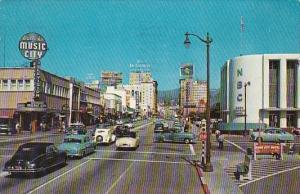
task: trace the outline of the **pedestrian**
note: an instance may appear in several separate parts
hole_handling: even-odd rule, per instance
[[[62,132],[66,131],[65,130],[65,123],[66,122],[62,121]]]
[[[216,133],[216,139],[218,143],[218,148],[222,150],[223,148],[223,144],[224,138],[222,134],[221,135],[221,131],[217,130],[216,129],[215,135]]]
[[[19,135],[20,132],[20,126],[19,122],[17,122],[15,128],[16,126],[16,130]]]

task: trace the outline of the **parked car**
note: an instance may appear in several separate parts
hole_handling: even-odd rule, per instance
[[[26,143],[20,146],[16,152],[9,161],[6,162],[3,171],[6,171],[12,174],[16,174],[20,173],[25,174],[33,174],[35,175],[39,173],[45,173],[49,169],[55,166],[61,165],[65,165],[67,162],[67,155],[65,151],[60,151],[55,147],[53,143],[39,142],[29,142],[31,143]]]
[[[292,133],[296,135],[300,135],[300,128],[294,128],[292,131]]]
[[[117,120],[116,123],[116,125],[123,125],[125,123],[121,120]]]
[[[126,149],[124,148],[132,149],[136,149],[138,148],[140,143],[140,139],[137,134],[136,132],[129,131],[125,133],[120,137],[116,140],[116,145],[117,149]]]
[[[116,139],[116,135],[112,133],[114,132],[113,128],[105,125],[100,125],[96,127],[95,133],[93,137],[93,141],[97,144],[104,143],[110,143],[115,141]]]
[[[95,151],[96,145],[89,137],[88,135],[76,135],[72,134],[70,135],[66,135],[64,138],[63,143],[58,146],[58,149],[67,153],[67,156],[72,157],[81,157],[81,158],[88,154],[92,153]]]
[[[294,141],[294,136],[291,134],[285,131],[280,128],[267,128],[267,129],[260,131],[262,132],[256,131],[252,132],[251,136],[250,136],[253,141],[259,141],[259,139],[262,143],[262,141],[267,142],[289,142]]]
[[[183,142],[187,144],[191,143],[195,143],[196,141],[196,135],[190,132],[185,132],[181,130],[182,131],[175,129],[168,129],[166,130],[165,130],[160,133],[156,133],[154,136],[154,142]]]
[[[0,134],[4,134],[11,135],[16,133],[17,132],[15,128],[12,127],[7,124],[0,124]]]

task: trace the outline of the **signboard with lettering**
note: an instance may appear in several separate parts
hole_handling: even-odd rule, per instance
[[[17,106],[17,111],[24,112],[31,112],[29,111],[38,112],[43,112],[47,111],[47,104],[45,102],[41,101],[31,101],[33,102],[22,103],[18,103]]]
[[[193,65],[191,64],[183,64],[185,65],[181,65],[180,70],[180,77],[185,78],[192,78],[193,76]]]
[[[282,144],[278,143],[254,143],[254,159],[256,159],[256,155],[276,155],[281,157],[282,159],[282,155],[283,149]]]
[[[39,34],[37,33],[31,32],[22,36],[19,42],[19,49],[22,56],[29,60],[36,60],[40,59],[44,56],[47,51],[47,44],[44,38]]]
[[[34,73],[34,99],[38,101],[40,98],[40,76],[39,61],[33,61]]]

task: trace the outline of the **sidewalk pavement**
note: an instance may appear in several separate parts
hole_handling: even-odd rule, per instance
[[[213,168],[213,172],[203,172],[205,184],[207,184],[208,188],[210,194],[243,194],[243,192],[241,190],[226,173],[223,168],[223,167],[220,162],[216,161],[212,161]]]

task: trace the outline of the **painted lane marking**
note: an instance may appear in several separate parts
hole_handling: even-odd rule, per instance
[[[65,175],[72,171],[77,169],[78,168],[91,161],[93,160],[90,159],[82,163],[81,164],[74,167],[60,175],[50,180],[39,186],[27,193],[28,194],[34,193],[36,191],[49,184],[60,178]]]
[[[107,152],[116,153],[120,152],[121,153],[131,153],[135,154],[133,153],[142,154],[150,154],[165,155],[183,155],[190,156],[194,154],[180,153],[176,152],[172,153],[173,152],[168,153],[158,152],[149,152],[133,151],[135,152],[129,151],[124,151],[108,150],[94,150],[97,152]]]
[[[12,155],[0,155],[0,158],[7,158],[12,157]]]
[[[192,155],[196,155],[194,148],[192,144],[189,144],[190,150]]]
[[[130,164],[130,165],[118,178],[110,187],[105,193],[105,194],[109,194],[111,191],[117,184],[125,175],[132,167],[134,163],[134,162]]]
[[[246,150],[241,147],[233,142],[232,142],[228,140],[224,139],[224,141],[225,141],[230,144],[231,144],[239,149],[243,152],[246,153]]]
[[[296,167],[280,171],[266,176],[261,177],[251,181],[244,183],[238,186],[241,187],[242,187],[248,184],[259,181],[263,179],[264,179],[280,174],[291,171],[295,170],[300,169],[300,166],[298,166]]]
[[[86,159],[93,160],[104,160],[119,161],[134,162],[139,162],[154,163],[158,163],[173,164],[181,164],[190,165],[189,163],[185,162],[174,162],[170,161],[154,160],[146,160],[130,159],[126,159],[110,158],[106,158],[94,157],[90,157]]]
[[[8,172],[4,172],[4,171],[0,173],[0,177],[4,177],[10,175],[10,173]]]

